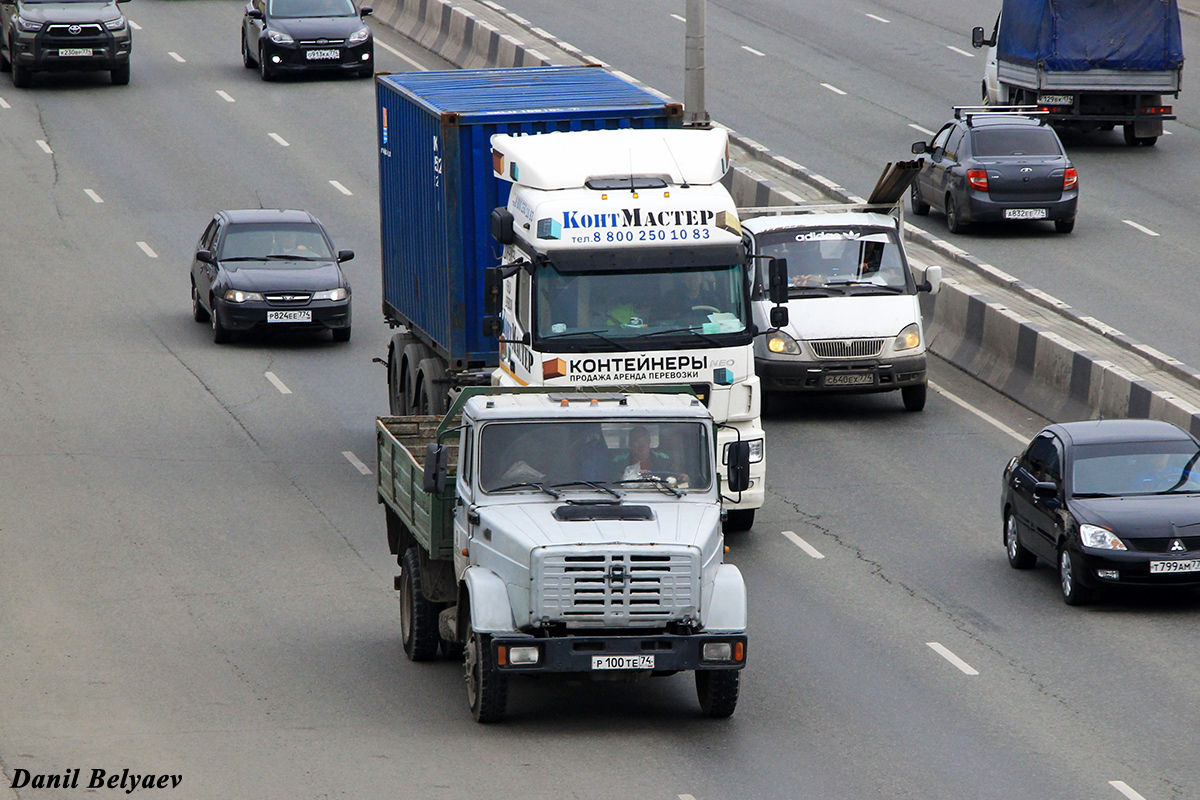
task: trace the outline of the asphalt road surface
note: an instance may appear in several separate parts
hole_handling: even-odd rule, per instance
[[[336,78],[263,83],[241,65],[235,36],[241,4],[144,0],[126,7],[136,24],[132,85],[113,88],[105,75],[40,76],[30,91],[0,86],[0,522],[0,799],[80,798],[93,771],[182,776],[182,783],[155,796],[223,800],[230,798],[719,798],[1189,800],[1200,795],[1194,743],[1200,699],[1194,673],[1200,595],[1122,596],[1083,610],[1064,607],[1051,569],[1016,574],[1004,563],[997,496],[1002,465],[1043,422],[939,361],[927,410],[908,415],[896,395],[792,403],[769,418],[769,498],[753,530],[728,541],[751,590],[751,643],[738,714],[726,722],[702,719],[688,675],[628,685],[517,681],[504,724],[480,727],[469,718],[460,664],[404,660],[382,514],[373,492],[373,417],[387,409],[382,356],[390,334],[380,315],[373,92],[370,82]],[[215,209],[259,205],[308,208],[358,257],[344,266],[354,286],[355,335],[346,346],[320,336],[257,336],[219,347],[189,313],[188,268],[194,243]],[[376,26],[381,69],[444,66]],[[52,775],[81,769],[80,789],[7,789],[19,770]],[[844,157],[833,149],[802,156],[808,166],[835,177]],[[753,121],[717,114],[749,135]]]

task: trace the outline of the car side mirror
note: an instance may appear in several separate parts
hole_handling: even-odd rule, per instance
[[[360,17],[365,18],[369,16],[373,13],[373,8],[369,6],[363,6],[360,10]]]
[[[204,263],[215,264],[216,260],[211,251],[204,249],[196,251],[195,259]]]
[[[340,250],[337,255],[337,262],[342,263],[354,259],[355,255],[354,251],[350,250]]]
[[[928,150],[928,143],[923,141],[921,141],[912,143],[911,149],[912,153],[918,155],[925,154]]]
[[[984,46],[985,42],[985,32],[983,27],[974,27],[972,30],[972,46],[975,48],[980,48]]]
[[[1057,484],[1051,481],[1038,481],[1033,488],[1033,494],[1036,499],[1042,501],[1056,500],[1058,496],[1058,488]]]
[[[445,489],[448,458],[448,449],[445,445],[431,443],[426,446],[426,452],[424,464],[423,490],[429,494],[441,494]]]
[[[942,266],[931,265],[926,268],[924,275],[924,283],[918,287],[920,291],[924,291],[929,292],[932,296],[936,294],[940,291],[942,279]]]
[[[729,444],[727,455],[727,476],[728,490],[732,492],[743,492],[749,488],[750,480],[750,443],[746,441],[737,441]]]
[[[252,19],[261,20],[264,18],[263,12],[261,10],[252,8],[247,11],[246,14],[247,17]]]

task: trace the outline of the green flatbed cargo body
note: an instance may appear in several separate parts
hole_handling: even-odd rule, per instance
[[[377,418],[377,491],[379,500],[389,508],[411,537],[434,560],[452,560],[453,535],[454,481],[450,477],[445,493],[440,498],[423,490],[425,446],[437,441],[439,429],[444,420],[442,416],[414,416]],[[457,448],[449,448],[452,457],[457,454]],[[449,470],[453,477],[453,462]]]

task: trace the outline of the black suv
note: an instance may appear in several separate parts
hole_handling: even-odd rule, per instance
[[[116,5],[129,0],[0,0],[0,69],[11,72],[14,86],[21,88],[30,86],[35,71],[109,70],[113,84],[126,85],[130,79],[131,33],[129,23]]]

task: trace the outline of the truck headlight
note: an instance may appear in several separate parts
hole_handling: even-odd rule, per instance
[[[799,346],[793,337],[781,331],[775,331],[767,336],[766,345],[768,351],[774,354],[800,355],[801,351]]]
[[[750,463],[757,463],[763,461],[764,451],[764,439],[759,439],[749,440],[750,448]],[[727,465],[728,461],[729,442],[723,446],[722,455],[722,463]]]
[[[224,298],[227,301],[240,304],[249,301],[263,301],[263,297],[260,293],[243,291],[241,290],[231,289],[226,291]]]
[[[744,658],[744,642],[707,642],[702,645],[701,654],[701,660],[711,662],[742,662]]]
[[[331,290],[319,291],[313,294],[312,300],[323,300],[336,301],[345,300],[348,296],[348,291],[344,287]]]
[[[536,646],[511,646],[507,648],[507,659],[501,659],[501,664],[505,660],[511,665],[531,665],[539,663],[540,659],[540,649]]]
[[[916,323],[912,323],[905,327],[896,338],[893,345],[894,351],[901,351],[914,349],[921,344],[920,329]]]
[[[1081,540],[1084,546],[1101,549],[1114,550],[1126,550],[1124,543],[1111,531],[1101,527],[1089,524],[1081,524],[1080,529]]]
[[[365,26],[349,36],[348,43],[351,44],[358,44],[367,40],[370,35],[370,30]]]

